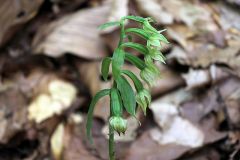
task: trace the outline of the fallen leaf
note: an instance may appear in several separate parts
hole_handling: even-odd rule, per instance
[[[127,16],[128,14],[128,4],[129,0],[112,0],[111,3],[111,7],[110,12],[109,14],[106,22],[109,22],[120,21],[122,17]],[[105,34],[108,33],[112,32],[113,31],[117,28],[119,28],[119,26],[114,26],[110,27],[106,28],[108,29],[104,29],[101,33]]]
[[[80,74],[83,78],[82,81],[87,87],[88,88],[91,95],[91,96],[95,96],[95,95],[99,90],[109,88],[111,87],[111,80],[105,81],[101,78],[101,74],[100,72],[101,68],[101,63],[99,62],[85,62],[87,63],[82,63],[78,65],[79,70]],[[107,121],[110,114],[109,105],[110,107],[110,101],[108,96],[106,96],[101,99],[98,102],[95,107],[94,112],[94,116],[101,118],[106,121]],[[85,71],[87,70],[88,72]],[[111,69],[110,72],[111,74]]]
[[[53,154],[55,160],[61,160],[62,154],[64,147],[64,141],[63,143],[64,137],[64,124],[60,123],[62,124],[59,124],[51,137],[51,141],[50,139],[51,145],[51,150]]]
[[[160,145],[155,141],[151,138],[150,131],[152,130],[145,132],[139,139],[135,140],[135,141],[131,146],[128,151],[128,153],[126,156],[126,160],[141,160],[154,159],[173,160],[179,157],[189,150],[189,147],[180,145],[172,144],[164,145]]]
[[[76,93],[77,93],[76,89],[72,84],[65,82],[61,80],[53,80],[49,82],[48,87],[48,93],[42,93],[37,96],[33,102],[32,101],[28,108],[29,115],[28,113],[28,118],[37,122],[37,123],[41,123],[43,121],[49,118],[55,114],[61,114],[63,110],[67,109],[71,105],[73,101],[76,97]]]
[[[163,8],[160,3],[156,0],[148,0],[147,4],[146,1],[142,0],[136,0],[136,3],[141,13],[148,16],[152,17],[157,23],[162,24],[172,24],[174,20],[174,17],[169,13],[165,10]]]
[[[37,0],[33,2],[31,2],[27,0],[19,0],[17,1],[13,0],[10,0],[6,1],[1,1],[0,4],[0,16],[1,14],[0,21],[1,26],[0,31],[0,44],[1,46],[5,43],[21,28],[20,26],[25,23],[31,19],[37,14],[38,10],[43,2],[43,0]]]
[[[27,104],[27,100],[21,92],[16,86],[10,86],[5,89],[0,91],[1,92],[0,97],[1,104],[0,105],[0,128],[1,126],[0,135],[0,142],[4,144],[8,142],[15,134],[23,130],[25,125],[27,124],[27,119],[26,114],[27,116],[27,110],[26,108]]]
[[[229,76],[229,74],[221,68],[216,66],[217,65],[211,65],[209,69],[195,69],[197,70],[190,69],[188,73],[182,75],[187,85],[187,88],[190,89],[202,87],[208,84],[216,82],[225,78]]]
[[[211,11],[208,6],[202,3],[198,3],[191,1],[180,1],[170,0],[168,1],[162,1],[162,5],[166,10],[169,13],[173,15],[174,19],[184,22],[188,27],[194,30],[201,31],[214,31],[218,29],[217,25],[214,23],[214,19],[211,16]]]
[[[185,83],[183,78],[176,72],[175,72],[165,65],[159,65],[159,69],[161,73],[161,78],[159,78],[156,82],[155,86],[152,88],[151,89],[151,93],[153,97],[155,97],[161,95],[162,95],[179,87],[184,86]]]
[[[43,27],[39,30],[34,38],[32,46],[34,53],[43,53],[49,56],[54,57],[59,57],[66,53],[70,53],[75,55],[81,57],[88,59],[98,59],[106,56],[107,53],[101,40],[99,35],[100,31],[98,30],[98,26],[106,22],[107,18],[107,14],[109,13],[109,3],[105,4],[105,5],[88,9],[81,10],[77,12],[61,18],[58,20],[52,22],[46,26]]]

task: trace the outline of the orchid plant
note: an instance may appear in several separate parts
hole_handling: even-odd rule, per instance
[[[105,57],[102,62],[101,71],[104,80],[107,80],[109,72],[109,68],[111,64],[112,69],[113,81],[112,88],[108,89],[104,89],[100,91],[94,96],[92,100],[89,108],[86,127],[87,129],[87,136],[92,144],[92,139],[91,132],[93,115],[94,107],[99,99],[105,96],[110,96],[110,105],[109,132],[109,160],[115,160],[114,149],[114,131],[116,131],[120,136],[121,132],[123,135],[127,129],[127,120],[123,118],[123,112],[125,111],[130,114],[130,116],[136,117],[137,104],[142,110],[145,116],[146,114],[146,108],[150,105],[151,101],[151,96],[149,89],[160,75],[160,71],[153,61],[159,61],[165,64],[165,58],[160,51],[161,43],[169,43],[162,33],[164,30],[159,31],[154,28],[150,23],[154,20],[150,18],[145,18],[137,16],[126,16],[122,17],[120,21],[106,23],[100,26],[100,29],[104,29],[113,26],[119,26],[121,30],[119,43],[112,56],[113,57]],[[140,78],[147,83],[149,87],[145,88],[141,80],[131,71],[122,69],[125,61],[130,62],[140,70]],[[132,42],[131,34],[134,34],[146,40],[146,45],[144,45]],[[131,48],[139,52],[144,55],[144,60],[141,59],[125,51],[126,48]],[[137,28],[125,28],[126,20],[131,20],[139,23],[141,27]],[[129,77],[132,81],[134,85],[133,89],[126,77]]]

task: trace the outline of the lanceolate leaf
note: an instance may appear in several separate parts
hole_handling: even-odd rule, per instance
[[[111,91],[110,98],[111,96],[111,110],[113,114],[113,116],[120,116],[122,115],[122,111],[121,100],[119,96],[118,90],[116,88],[112,88]]]
[[[131,42],[127,42],[125,43],[124,43],[120,46],[123,47],[127,47],[132,48],[145,55],[149,52],[148,51],[147,48],[143,45],[136,43]]]
[[[145,20],[146,19],[138,16],[126,16],[124,17],[123,18],[123,19],[127,19],[132,20],[143,23]]]
[[[100,91],[93,97],[93,98],[90,104],[87,117],[86,130],[87,128],[87,136],[91,143],[92,143],[91,129],[92,127],[93,114],[94,108],[96,104],[99,100],[101,98],[104,96],[109,95],[110,93],[110,89],[105,89]]]
[[[99,28],[101,30],[105,29],[112,26],[120,26],[120,22],[107,22],[107,23],[100,25]]]
[[[135,116],[136,102],[134,92],[131,86],[127,80],[122,76],[119,76],[117,80],[116,78],[117,86],[117,87],[120,92],[123,102],[123,104],[127,112],[132,115]]]
[[[149,36],[146,31],[142,30],[144,29],[134,28],[129,28],[124,31],[127,33],[133,33],[138,35],[145,39],[148,39],[149,37]]]
[[[118,79],[116,78],[120,75],[121,71],[121,68],[124,63],[125,54],[123,50],[121,49],[116,49],[114,52],[112,60],[112,70],[114,79]]]
[[[111,62],[111,58],[109,57],[105,57],[102,62],[101,70],[101,74],[102,74],[104,80],[107,81],[107,79],[109,71],[109,67]]]
[[[122,73],[123,73],[129,77],[130,79],[131,77],[131,79],[134,83],[135,87],[137,91],[138,92],[142,90],[143,89],[143,85],[136,75],[132,72],[127,70],[123,70]]]
[[[126,60],[127,60],[133,64],[134,65],[141,70],[143,70],[144,69],[146,65],[145,65],[144,61],[137,57],[129,53],[125,52],[125,54]]]

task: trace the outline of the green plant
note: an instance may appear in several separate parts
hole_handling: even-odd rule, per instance
[[[104,96],[110,96],[110,107],[109,130],[109,156],[110,160],[114,160],[114,130],[120,135],[122,133],[124,134],[127,129],[127,121],[122,116],[123,111],[127,111],[130,115],[135,117],[136,115],[137,103],[146,115],[146,108],[151,104],[151,96],[149,90],[145,88],[142,83],[139,79],[135,74],[128,70],[123,70],[122,67],[124,64],[125,60],[131,63],[141,70],[140,75],[141,79],[147,83],[150,86],[154,85],[155,80],[160,76],[160,72],[158,68],[154,63],[154,61],[159,61],[165,63],[165,59],[163,55],[159,50],[161,46],[161,42],[169,43],[167,39],[161,34],[165,30],[157,31],[150,23],[154,21],[150,18],[144,18],[136,16],[124,16],[120,21],[116,22],[112,22],[106,23],[100,26],[100,29],[104,29],[111,26],[120,26],[121,30],[119,43],[112,56],[113,57],[107,57],[103,59],[102,64],[101,72],[104,80],[107,80],[110,65],[110,63],[112,67],[113,83],[112,88],[99,91],[93,98],[89,108],[87,120],[87,133],[88,137],[92,143],[91,135],[92,119],[94,107],[98,100]],[[144,45],[132,42],[132,38],[130,34],[135,34],[145,39],[146,41],[146,45]],[[128,20],[132,20],[138,22],[142,28],[125,28],[124,24]],[[131,48],[139,52],[144,55],[144,60],[141,59],[125,51],[125,48]],[[135,90],[132,88],[125,76],[129,77],[133,81]]]

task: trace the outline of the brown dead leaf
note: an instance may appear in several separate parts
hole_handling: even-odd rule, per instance
[[[211,65],[209,69],[200,69],[196,70],[190,69],[188,73],[182,75],[187,85],[187,88],[190,89],[202,87],[208,84],[216,82],[225,78],[229,76],[229,74],[221,68],[216,66],[217,65]]]
[[[179,87],[184,85],[184,81],[182,77],[176,72],[175,72],[170,69],[165,65],[159,65],[159,69],[161,72],[161,78],[160,78],[156,81],[156,85],[151,89],[151,93],[153,97],[155,97],[159,95],[161,95],[168,92],[173,90]]]
[[[227,134],[221,133],[216,131],[215,123],[206,123],[192,122],[185,116],[181,116],[179,111],[182,103],[187,102],[191,108],[191,110],[183,110],[187,111],[188,115],[195,117],[202,117],[212,110],[207,109],[208,106],[201,104],[195,104],[191,102],[194,96],[194,94],[188,91],[181,90],[165,96],[157,100],[152,103],[150,109],[153,111],[154,117],[157,123],[162,129],[156,129],[150,132],[154,140],[158,142],[159,144],[164,145],[171,143],[187,146],[191,148],[199,147],[207,143],[211,143],[222,138]],[[200,111],[201,109],[205,109],[205,112]],[[209,102],[208,105],[212,105]],[[210,106],[213,107],[215,106]],[[216,122],[216,117],[215,120]]]
[[[172,144],[164,145],[160,145],[153,140],[150,134],[151,129],[150,131],[145,132],[143,135],[132,144],[128,151],[128,153],[126,157],[126,160],[143,160],[152,159],[161,160],[159,159],[166,160],[173,160],[179,157],[183,154],[188,150],[189,150],[189,147],[180,145]]]
[[[63,110],[67,109],[72,103],[76,97],[77,89],[71,84],[63,81],[59,79],[54,79],[52,80],[51,80],[47,86],[48,86],[48,93],[40,93],[31,103],[28,108],[28,112],[29,112],[28,116],[29,120],[33,120],[38,123],[40,123],[56,114],[61,114]]]
[[[222,49],[212,45],[213,44],[196,43],[192,41],[187,43],[191,46],[188,52],[181,52],[181,54],[177,53],[176,50],[172,50],[174,51],[168,56],[172,57],[170,58],[175,57],[178,62],[182,64],[191,66],[195,68],[200,67],[204,68],[208,67],[212,64],[220,63],[229,66],[236,74],[240,75],[240,66],[238,62],[240,61],[240,57],[238,53],[239,53],[240,49],[239,42],[237,41],[229,41],[228,43],[228,47]]]
[[[101,77],[100,69],[101,65],[101,63],[99,62],[85,62],[87,63],[82,63],[78,65],[80,76],[83,77],[82,81],[87,87],[88,88],[91,95],[94,96],[99,90],[109,88],[111,87],[111,80],[109,80],[105,82]],[[110,113],[109,106],[110,105],[108,96],[104,96],[106,97],[101,98],[97,104],[96,105],[94,111],[94,116],[101,118],[106,121],[108,120],[109,114]]]
[[[152,17],[160,24],[172,24],[174,19],[174,17],[165,10],[163,8],[160,3],[156,0],[148,0],[147,4],[145,0],[136,0],[136,3],[141,13],[143,13],[145,15]]]
[[[24,126],[27,122],[27,107],[26,109],[27,104],[27,100],[25,97],[17,87],[12,87],[7,88],[3,90],[1,90],[0,99],[1,104],[0,105],[0,128],[1,126],[0,135],[0,143],[7,143],[17,132],[22,131]]]
[[[1,46],[11,38],[16,31],[20,29],[20,26],[35,16],[37,12],[43,1],[43,0],[30,1],[26,0],[9,0],[5,1],[1,1],[0,4],[0,25],[1,23],[0,31],[0,44]]]
[[[170,0],[168,1],[162,1],[162,5],[166,10],[169,13],[173,15],[174,19],[184,22],[188,27],[196,31],[196,30],[201,31],[214,31],[218,29],[217,25],[216,25],[212,16],[211,10],[207,6],[202,3],[198,3],[193,1],[180,1]]]
[[[63,150],[64,146],[64,141],[63,143],[64,137],[64,124],[60,123],[62,124],[59,124],[51,137],[50,144],[51,142],[51,150],[53,154],[55,160],[61,160]]]
[[[32,46],[35,53],[43,53],[49,56],[54,57],[59,57],[66,53],[70,53],[75,55],[81,57],[89,59],[97,59],[106,56],[107,53],[102,43],[99,35],[100,31],[98,30],[98,26],[106,22],[109,11],[109,3],[105,4],[105,5],[88,9],[84,9],[64,17],[47,25],[43,27],[39,30],[34,38]]]
[[[111,10],[109,14],[106,22],[118,21],[123,17],[128,15],[128,4],[129,0],[113,0],[109,1],[111,2]],[[119,27],[117,26],[113,26],[111,27],[110,27],[106,29],[101,32],[102,33],[104,34],[109,33],[113,31],[117,28]]]

